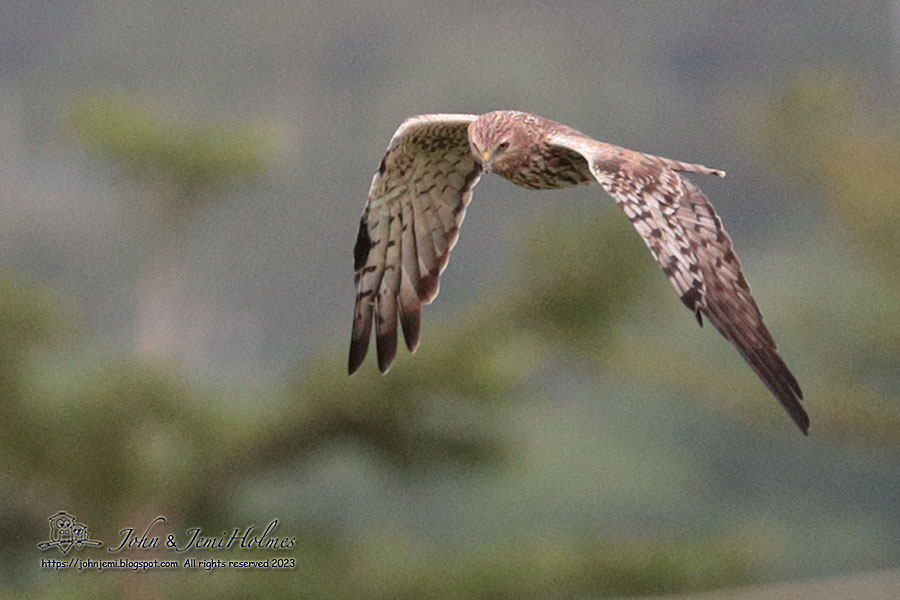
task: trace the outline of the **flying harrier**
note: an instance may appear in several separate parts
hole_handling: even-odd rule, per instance
[[[736,348],[805,434],[810,420],[801,405],[802,390],[780,356],[752,296],[729,237],[709,201],[695,185],[678,173],[691,172],[724,176],[724,172],[702,166],[644,154],[594,140],[566,126],[532,114],[513,111],[497,111],[482,115],[450,114],[421,115],[406,120],[394,134],[372,182],[354,250],[357,291],[348,372],[356,372],[367,352],[374,315],[379,370],[386,373],[396,354],[398,314],[408,349],[413,352],[418,344],[422,303],[430,303],[438,294],[440,276],[455,244],[472,191],[482,174],[492,172],[521,186],[533,189],[554,189],[599,182],[626,214],[686,306],[694,313],[701,326],[704,315]]]

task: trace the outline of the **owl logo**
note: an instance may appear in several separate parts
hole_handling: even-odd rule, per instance
[[[72,527],[72,542],[76,549],[81,549],[86,546],[92,546],[97,547],[102,546],[102,542],[90,539],[90,535],[88,531],[87,526],[81,523],[74,523]]]
[[[81,549],[87,546],[99,547],[103,544],[98,540],[92,540],[85,524],[76,522],[76,517],[61,511],[49,517],[50,527],[50,539],[38,544],[39,550],[46,550],[54,546],[65,555],[73,546],[77,549]]]

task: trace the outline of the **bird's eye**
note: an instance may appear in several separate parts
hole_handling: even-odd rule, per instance
[[[509,141],[505,141],[500,144],[497,146],[498,151],[503,151],[507,150],[509,146]]]

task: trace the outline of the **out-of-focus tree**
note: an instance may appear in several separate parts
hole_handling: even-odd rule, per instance
[[[138,283],[135,349],[142,356],[169,357],[177,354],[177,343],[183,323],[183,280],[187,236],[192,218],[204,207],[221,195],[223,188],[259,176],[264,171],[269,142],[260,130],[229,125],[182,124],[164,119],[127,97],[107,95],[84,99],[72,104],[65,113],[65,124],[70,135],[88,150],[111,162],[131,176],[140,190],[136,215],[139,228],[147,243]],[[106,374],[83,400],[91,400],[95,406],[113,398],[129,398],[124,406],[131,406],[138,415],[154,403],[142,393],[148,390],[153,398],[170,398],[178,396],[160,387],[158,380],[132,376],[131,368],[120,373]],[[150,494],[121,485],[103,489],[118,489],[138,504],[129,512],[132,520],[148,520],[161,504],[162,496],[168,496],[161,483],[177,486],[184,478],[150,468],[143,471],[125,466],[131,474],[142,473],[138,483],[148,486]],[[190,457],[189,453],[179,452],[179,442],[185,442],[179,428],[190,424],[182,418],[154,427],[152,421],[144,424],[149,433],[140,437],[146,447],[137,448],[137,455],[153,460],[168,452],[174,457]],[[169,414],[185,416],[177,408],[181,403],[163,402],[175,410]],[[113,435],[103,441],[116,446],[123,440]],[[110,410],[97,417],[113,418],[116,410]],[[131,382],[139,382],[138,389],[129,389]]]
[[[75,140],[87,150],[111,163],[129,175],[138,188],[137,206],[131,206],[147,246],[139,281],[138,308],[135,332],[135,346],[143,354],[162,355],[172,354],[181,323],[182,295],[186,237],[192,218],[204,207],[219,198],[226,186],[237,185],[262,175],[272,155],[272,141],[261,128],[224,124],[187,124],[165,119],[144,106],[124,96],[100,95],[72,103],[65,112],[65,128]]]

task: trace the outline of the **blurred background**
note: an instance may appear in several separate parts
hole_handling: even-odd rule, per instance
[[[318,0],[168,3],[131,0],[36,0],[4,5],[0,38],[0,595],[6,598],[374,598],[599,598],[689,594],[750,586],[747,597],[777,597],[765,584],[789,584],[783,597],[896,597],[900,565],[900,89],[900,2],[441,2],[332,3]],[[724,169],[729,177],[697,179],[729,229],[767,323],[804,390],[813,425],[806,439],[728,343],[685,310],[626,219],[598,187],[537,194],[489,176],[478,186],[437,300],[425,310],[421,348],[381,377],[372,359],[351,379],[345,373],[353,300],[352,245],[372,174],[394,129],[408,116],[428,112],[486,112],[500,107],[536,112],[613,144]],[[214,533],[279,520],[278,534],[297,538],[290,552],[194,553],[195,558],[291,556],[294,570],[76,573],[41,569],[37,542],[47,539],[47,517],[61,510],[74,514],[108,545],[163,514],[172,533],[198,526]],[[81,550],[80,558],[108,558],[105,550]],[[166,553],[134,552],[129,558],[170,558]]]

